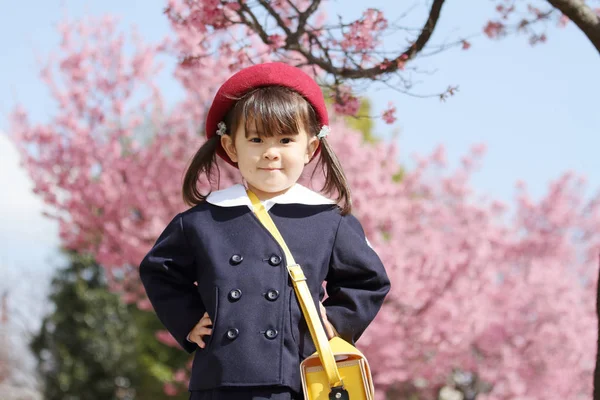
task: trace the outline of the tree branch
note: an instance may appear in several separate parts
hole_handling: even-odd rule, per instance
[[[241,19],[243,23],[255,31],[256,33],[266,45],[270,42],[267,34],[263,29],[256,17],[245,3],[244,1],[238,0],[238,4],[240,5],[240,9],[237,13]],[[253,21],[249,21],[244,14],[244,12],[248,14]]]
[[[309,17],[316,11],[320,4],[320,0],[314,0],[308,8],[303,12],[299,14],[298,27],[296,33],[293,35],[299,38],[303,35],[305,31],[306,23]]]
[[[358,69],[337,68],[306,52],[298,46],[291,49],[301,52],[309,61],[316,64],[325,71],[342,78],[353,79],[359,79],[363,78],[370,79],[385,73],[396,72],[399,68],[399,64],[415,57],[425,46],[431,37],[438,22],[443,4],[446,0],[434,0],[430,10],[428,19],[425,23],[417,40],[406,50],[391,62],[379,65],[366,69],[356,68]]]
[[[429,16],[419,36],[413,45],[403,53],[404,54],[400,56],[395,60],[401,60],[402,56],[409,57],[406,59],[411,59],[419,52],[423,49],[431,37],[439,19],[441,11],[443,5],[445,0],[434,0],[430,10]]]
[[[560,11],[578,26],[578,27],[588,38],[599,53],[600,53],[600,18],[585,2],[585,0],[548,0],[549,3]]]
[[[438,22],[443,4],[447,0],[433,0],[428,17],[416,41],[392,61],[386,60],[370,68],[361,68],[360,65],[338,67],[334,65],[328,53],[328,49],[320,42],[317,35],[307,30],[307,22],[321,4],[321,0],[313,0],[304,12],[299,12],[296,6],[292,7],[298,12],[298,26],[295,32],[292,32],[283,19],[271,5],[268,0],[258,0],[258,2],[276,22],[279,28],[283,30],[287,36],[285,45],[283,49],[297,52],[304,56],[309,64],[315,65],[335,77],[336,82],[345,79],[374,79],[380,76],[398,71],[406,61],[415,57],[426,45],[430,39]],[[244,24],[248,26],[257,33],[264,43],[269,44],[268,35],[244,1],[238,0],[241,9],[237,12]],[[311,48],[305,48],[300,42],[302,36],[308,32],[310,41],[317,44],[324,53],[325,58],[313,53]]]
[[[270,15],[275,19],[278,25],[285,33],[287,37],[293,36],[291,31],[279,14],[270,5],[268,0],[258,0],[259,4],[265,8]]]

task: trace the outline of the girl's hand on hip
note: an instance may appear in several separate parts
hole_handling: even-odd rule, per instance
[[[338,335],[337,334],[337,333],[327,318],[326,311],[325,307],[319,301],[320,312],[325,326],[325,330],[328,337],[328,339],[330,339]]]
[[[206,345],[204,341],[204,336],[211,335],[212,333],[212,322],[209,316],[206,312],[201,319],[192,330],[189,335],[189,340],[197,344],[201,348],[205,348]]]

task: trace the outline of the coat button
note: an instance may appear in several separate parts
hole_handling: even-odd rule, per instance
[[[265,334],[266,338],[271,339],[272,339],[276,338],[278,333],[277,330],[271,329],[269,329],[265,331]]]
[[[230,263],[234,265],[236,265],[240,264],[243,260],[243,256],[242,256],[238,254],[234,254],[230,259]]]
[[[272,255],[269,259],[268,261],[270,265],[274,266],[278,266],[281,262],[282,261],[281,257],[280,257],[276,255]]]
[[[267,300],[271,301],[275,301],[279,296],[279,291],[278,291],[274,289],[270,289],[266,294],[266,296]]]
[[[241,290],[239,289],[234,289],[230,291],[228,296],[230,301],[236,301],[240,299],[242,294]]]
[[[230,328],[232,329],[228,329],[226,334],[228,339],[233,340],[237,338],[239,334],[239,330],[235,328]]]

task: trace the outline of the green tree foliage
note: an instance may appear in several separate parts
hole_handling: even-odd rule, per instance
[[[53,311],[44,318],[39,332],[34,337],[30,345],[38,361],[38,372],[42,383],[45,400],[99,400],[169,399],[178,400],[188,399],[187,393],[172,397],[165,396],[162,383],[171,379],[170,370],[184,367],[188,356],[184,351],[168,347],[156,340],[154,333],[162,327],[153,314],[139,310],[133,305],[123,305],[118,295],[108,291],[102,268],[93,259],[74,253],[69,253],[70,265],[57,271],[52,281],[49,299],[53,306]]]

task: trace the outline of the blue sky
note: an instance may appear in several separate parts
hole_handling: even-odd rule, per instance
[[[379,111],[391,100],[396,103],[398,121],[392,126],[376,124],[376,134],[389,139],[396,131],[400,152],[400,161],[411,167],[410,155],[430,153],[440,143],[446,146],[451,164],[455,164],[475,143],[486,143],[488,150],[481,168],[472,178],[472,185],[480,193],[511,203],[517,180],[525,181],[535,199],[544,194],[549,182],[569,169],[588,177],[590,195],[600,189],[600,158],[597,154],[600,144],[600,77],[600,56],[584,36],[572,25],[564,29],[549,27],[549,43],[531,48],[523,36],[512,37],[501,41],[491,41],[483,37],[475,38],[469,51],[451,50],[422,61],[419,65],[436,73],[418,78],[426,81],[414,89],[421,94],[439,92],[451,84],[459,86],[459,94],[445,102],[405,96],[390,90],[371,90],[367,93]],[[0,45],[2,52],[0,83],[0,131],[8,130],[7,115],[18,101],[28,109],[34,121],[45,121],[52,116],[54,105],[38,76],[37,55],[44,55],[58,46],[57,22],[66,14],[72,18],[109,13],[120,17],[123,28],[135,25],[146,41],[157,41],[168,32],[167,22],[161,11],[165,2],[157,0],[129,1],[22,0],[18,2],[0,0]],[[17,156],[6,138],[0,136],[0,187],[4,188],[0,201],[0,268],[8,271],[1,287],[23,287],[23,277],[46,277],[59,262],[56,253],[58,242],[56,224],[40,216],[41,204],[31,193],[31,184],[23,171],[19,169]],[[493,15],[493,1],[472,2],[469,9],[460,0],[450,0],[443,10],[441,22],[432,40],[436,42],[480,32],[487,19]],[[358,16],[365,6],[358,2],[335,1],[330,4],[331,15],[340,14],[347,20]],[[176,101],[182,89],[165,73],[160,82],[168,100]],[[397,2],[371,0],[369,5],[383,9],[390,16],[398,16]],[[391,49],[392,40],[405,43],[403,38],[390,37],[385,43]],[[418,24],[421,10],[408,23]]]

